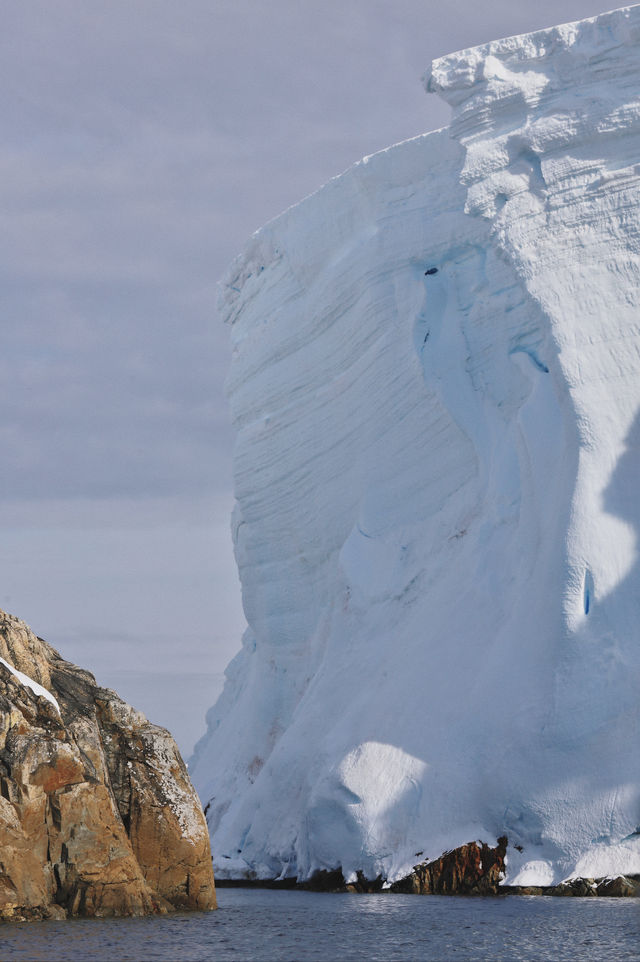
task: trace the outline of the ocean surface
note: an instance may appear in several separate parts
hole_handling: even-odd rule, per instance
[[[174,915],[169,917],[101,921],[93,920],[13,924],[0,927],[0,959],[45,962],[80,960],[119,962],[227,960],[266,962],[304,962],[308,960],[408,960],[515,962],[519,960],[589,962],[593,960],[640,960],[640,900],[514,897],[481,898],[387,895],[345,895],[245,889],[220,889],[218,912]]]

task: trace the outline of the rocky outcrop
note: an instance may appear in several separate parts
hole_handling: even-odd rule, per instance
[[[440,858],[416,865],[410,875],[393,883],[390,887],[390,892],[427,895],[431,894],[450,895],[538,895],[568,897],[640,897],[640,875],[597,878],[572,878],[552,886],[510,886],[501,884],[505,876],[505,860],[508,841],[506,837],[497,839],[497,846],[492,848],[483,842],[471,842],[443,854]],[[351,891],[375,891],[374,887],[368,889],[356,886]]]
[[[440,858],[418,864],[410,875],[392,884],[390,889],[395,892],[415,894],[466,894],[490,895],[499,893],[499,885],[505,874],[505,858],[507,846],[507,837],[500,837],[495,848],[491,848],[484,842],[470,842],[444,854]]]
[[[499,838],[494,848],[481,841],[470,842],[445,853],[439,858],[417,864],[409,875],[388,885],[382,874],[370,880],[359,870],[348,882],[341,867],[331,870],[317,870],[308,879],[300,881],[295,877],[272,879],[245,878],[241,879],[222,879],[218,884],[223,887],[248,887],[278,889],[299,889],[316,892],[367,894],[390,893],[426,895],[477,895],[486,896],[527,895],[565,897],[640,897],[640,875],[621,875],[598,878],[575,877],[551,886],[513,886],[504,884],[508,838],[504,836]]]
[[[553,886],[505,886],[501,888],[501,894],[536,895],[568,897],[640,897],[640,875],[633,875],[629,876],[620,875],[600,878],[590,878],[580,877],[569,879]]]
[[[79,915],[96,916],[138,915],[179,909],[212,909],[216,904],[208,833],[201,807],[177,748],[169,732],[154,725],[110,690],[99,687],[92,674],[70,663],[19,620],[0,611],[0,919],[60,918]]]
[[[428,895],[497,895],[506,892],[501,883],[505,875],[505,858],[508,838],[500,837],[494,849],[483,842],[470,842],[443,854],[440,858],[415,865],[411,874],[388,885],[384,877],[380,875],[372,879],[367,878],[362,871],[356,871],[355,877],[347,881],[341,867],[331,870],[317,870],[308,879],[301,881],[294,877],[275,880],[244,879],[240,880],[221,879],[218,884],[224,887],[240,886],[278,888],[295,888],[318,892],[346,892],[364,894],[389,892],[394,893]]]

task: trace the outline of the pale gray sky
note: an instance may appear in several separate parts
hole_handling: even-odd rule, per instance
[[[238,647],[243,621],[229,532],[232,437],[222,388],[228,360],[227,333],[214,315],[216,281],[252,231],[360,157],[447,122],[447,107],[424,92],[419,79],[433,57],[500,37],[598,13],[607,8],[589,0],[495,0],[484,5],[461,0],[131,0],[0,0],[3,28],[0,37],[0,247],[2,342],[0,357],[0,606],[30,622],[33,629],[173,732],[187,755],[204,726],[204,712],[217,693],[225,665]]]

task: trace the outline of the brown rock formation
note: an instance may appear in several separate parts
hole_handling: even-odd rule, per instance
[[[58,653],[17,619],[0,611],[0,657],[49,691],[58,702],[59,709],[0,662],[0,919],[57,918],[78,915],[96,916],[137,915],[181,909],[210,909],[216,906],[208,833],[201,807],[171,734],[155,726],[108,689],[100,688],[91,674],[62,659]]]
[[[491,848],[483,842],[470,842],[444,854],[440,858],[416,865],[410,875],[392,884],[390,891],[417,894],[472,894],[485,895],[498,894],[500,881],[504,876],[507,837],[500,837],[496,848]]]
[[[640,876],[634,876],[628,877],[624,876],[611,877],[596,880],[596,891],[598,896],[605,897],[640,897]]]
[[[553,886],[506,886],[501,888],[501,894],[535,895],[569,897],[640,897],[640,876],[636,875],[626,876],[621,876],[599,878],[583,877],[572,878]]]

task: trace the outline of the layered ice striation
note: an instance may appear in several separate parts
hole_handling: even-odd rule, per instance
[[[318,868],[398,879],[416,862],[476,838],[509,837],[508,883],[545,884],[570,876],[640,872],[640,495],[640,5],[449,56],[434,63],[425,84],[453,107],[451,128],[414,139],[367,158],[255,234],[222,285],[222,309],[232,328],[233,354],[229,391],[236,428],[234,536],[248,628],[192,765],[213,833],[218,876],[307,877]]]

